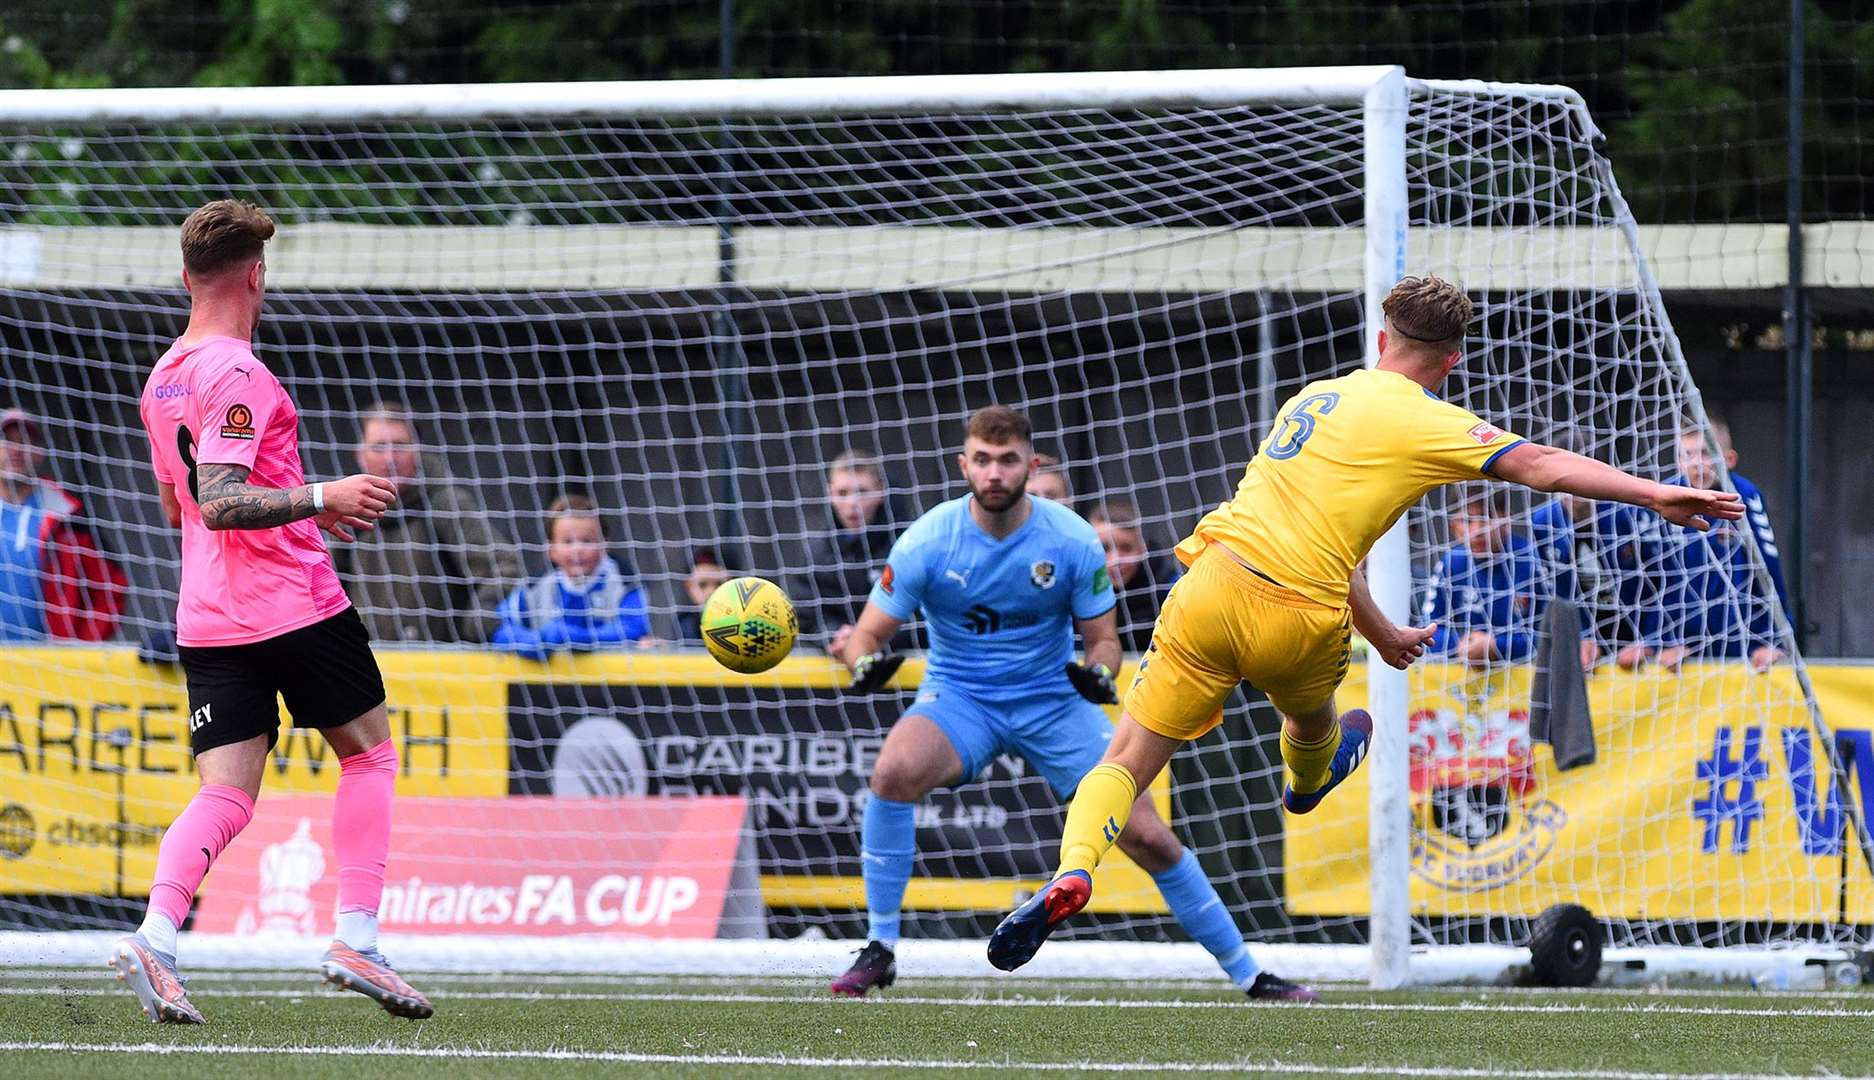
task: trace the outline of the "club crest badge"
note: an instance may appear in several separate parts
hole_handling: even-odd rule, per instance
[[[1531,750],[1528,709],[1510,699],[1494,678],[1475,685],[1451,688],[1449,703],[1421,708],[1410,715],[1410,779],[1413,803],[1412,872],[1435,889],[1450,894],[1483,892],[1505,887],[1525,877],[1548,857],[1569,820],[1563,807],[1544,795]]]

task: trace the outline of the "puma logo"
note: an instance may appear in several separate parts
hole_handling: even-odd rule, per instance
[[[954,579],[958,583],[960,587],[967,589],[968,586],[966,573],[957,571],[953,569],[946,569],[944,573],[946,577]]]

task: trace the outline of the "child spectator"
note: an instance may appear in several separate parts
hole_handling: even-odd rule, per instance
[[[1533,543],[1513,532],[1507,490],[1474,486],[1463,497],[1450,525],[1455,540],[1430,583],[1423,605],[1424,621],[1437,624],[1430,646],[1433,653],[1457,659],[1474,667],[1528,660],[1536,644],[1539,613],[1537,602],[1538,564]]]
[[[569,494],[557,498],[548,509],[548,555],[554,569],[532,582],[516,589],[499,607],[500,622],[492,644],[535,660],[544,660],[554,650],[584,650],[652,641],[643,592],[605,551],[605,538],[595,502],[584,495]]]
[[[1036,453],[1036,466],[1028,481],[1028,492],[1032,495],[1045,498],[1071,508],[1074,500],[1065,465],[1059,458],[1049,454]]]
[[[1129,653],[1140,655],[1148,647],[1160,607],[1179,573],[1175,561],[1162,555],[1154,557],[1145,538],[1143,524],[1135,505],[1125,498],[1111,498],[1099,504],[1087,515],[1105,549],[1107,570],[1117,601],[1117,622],[1122,644]]]
[[[684,590],[691,604],[677,613],[678,638],[682,644],[703,644],[703,639],[700,624],[702,608],[713,593],[729,579],[728,572],[715,551],[709,548],[700,548],[695,551],[691,572],[684,582]]]
[[[901,531],[916,516],[908,504],[890,493],[882,462],[869,447],[849,447],[834,458],[827,468],[826,483],[829,529],[810,544],[804,583],[793,590],[803,637],[822,645],[831,655],[838,656],[873,587],[882,573],[892,545]],[[890,645],[895,652],[921,646],[921,641],[909,625],[899,631]]]

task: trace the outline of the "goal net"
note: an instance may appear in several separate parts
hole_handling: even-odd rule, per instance
[[[184,326],[176,229],[196,205],[229,196],[255,201],[278,220],[256,348],[296,401],[308,474],[329,479],[395,458],[411,495],[378,533],[339,555],[387,676],[404,801],[384,912],[389,934],[619,933],[852,939],[865,933],[857,828],[869,766],[921,670],[912,663],[898,693],[855,699],[823,651],[897,529],[962,488],[953,462],[968,411],[998,401],[1029,411],[1040,451],[1062,460],[1075,508],[1111,523],[1124,632],[1135,651],[1175,570],[1168,551],[1233,484],[1295,390],[1369,362],[1374,301],[1403,272],[1449,275],[1479,300],[1480,318],[1444,395],[1501,427],[1664,480],[1707,446],[1706,422],[1591,119],[1566,90],[1420,82],[1381,69],[667,84],[0,94],[0,331],[11,446],[84,507],[73,531],[13,514],[7,544],[46,550],[14,558],[0,671],[0,925],[25,929],[112,929],[139,915],[162,829],[191,792],[187,697],[172,656],[179,545],[157,502],[136,404],[150,365]],[[1222,727],[1179,755],[1158,797],[1253,942],[1522,945],[1544,909],[1580,903],[1618,946],[1816,941],[1862,934],[1873,912],[1859,810],[1838,770],[1874,768],[1874,747],[1824,727],[1750,529],[1696,536],[1649,519],[1517,493],[1500,507],[1453,488],[1426,500],[1371,569],[1394,607],[1439,606],[1454,651],[1419,665],[1381,706],[1375,762],[1319,815],[1284,819],[1276,715],[1254,694],[1232,701]],[[1063,812],[1034,769],[1007,758],[921,806],[907,938],[972,939],[1050,871]],[[330,932],[332,863],[323,809],[338,771],[314,732],[282,729],[256,823],[204,885],[197,930]],[[548,504],[568,491],[596,501],[625,586],[641,595],[652,643],[533,659],[492,644],[503,598],[550,570]],[[700,554],[784,585],[806,624],[796,655],[769,675],[732,676],[700,653],[685,585]],[[128,575],[121,612],[102,643],[44,638],[111,591],[33,586],[83,534]],[[1182,941],[1146,875],[1120,860],[1074,938]],[[829,501],[829,464],[851,451],[850,480],[879,507],[858,535],[843,529]],[[1543,638],[1557,596],[1574,602],[1603,661],[1575,687],[1581,637]],[[592,862],[627,848],[642,882],[605,891]],[[695,803],[723,812],[681,821],[652,808]],[[1342,705],[1365,701],[1370,677],[1355,664]],[[1628,672],[1613,660],[1648,648],[1656,661]],[[1532,701],[1559,703],[1531,732]],[[1753,650],[1784,654],[1758,675]],[[50,490],[11,474],[9,492]]]

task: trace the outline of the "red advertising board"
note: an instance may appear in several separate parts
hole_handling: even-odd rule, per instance
[[[714,938],[746,811],[742,797],[677,798],[559,799],[544,797],[474,798],[408,798],[397,800],[380,922],[385,933],[527,935],[608,934],[643,937]],[[206,932],[330,935],[334,928],[338,863],[331,839],[331,796],[262,797],[253,821],[217,862],[202,891],[194,928]]]

